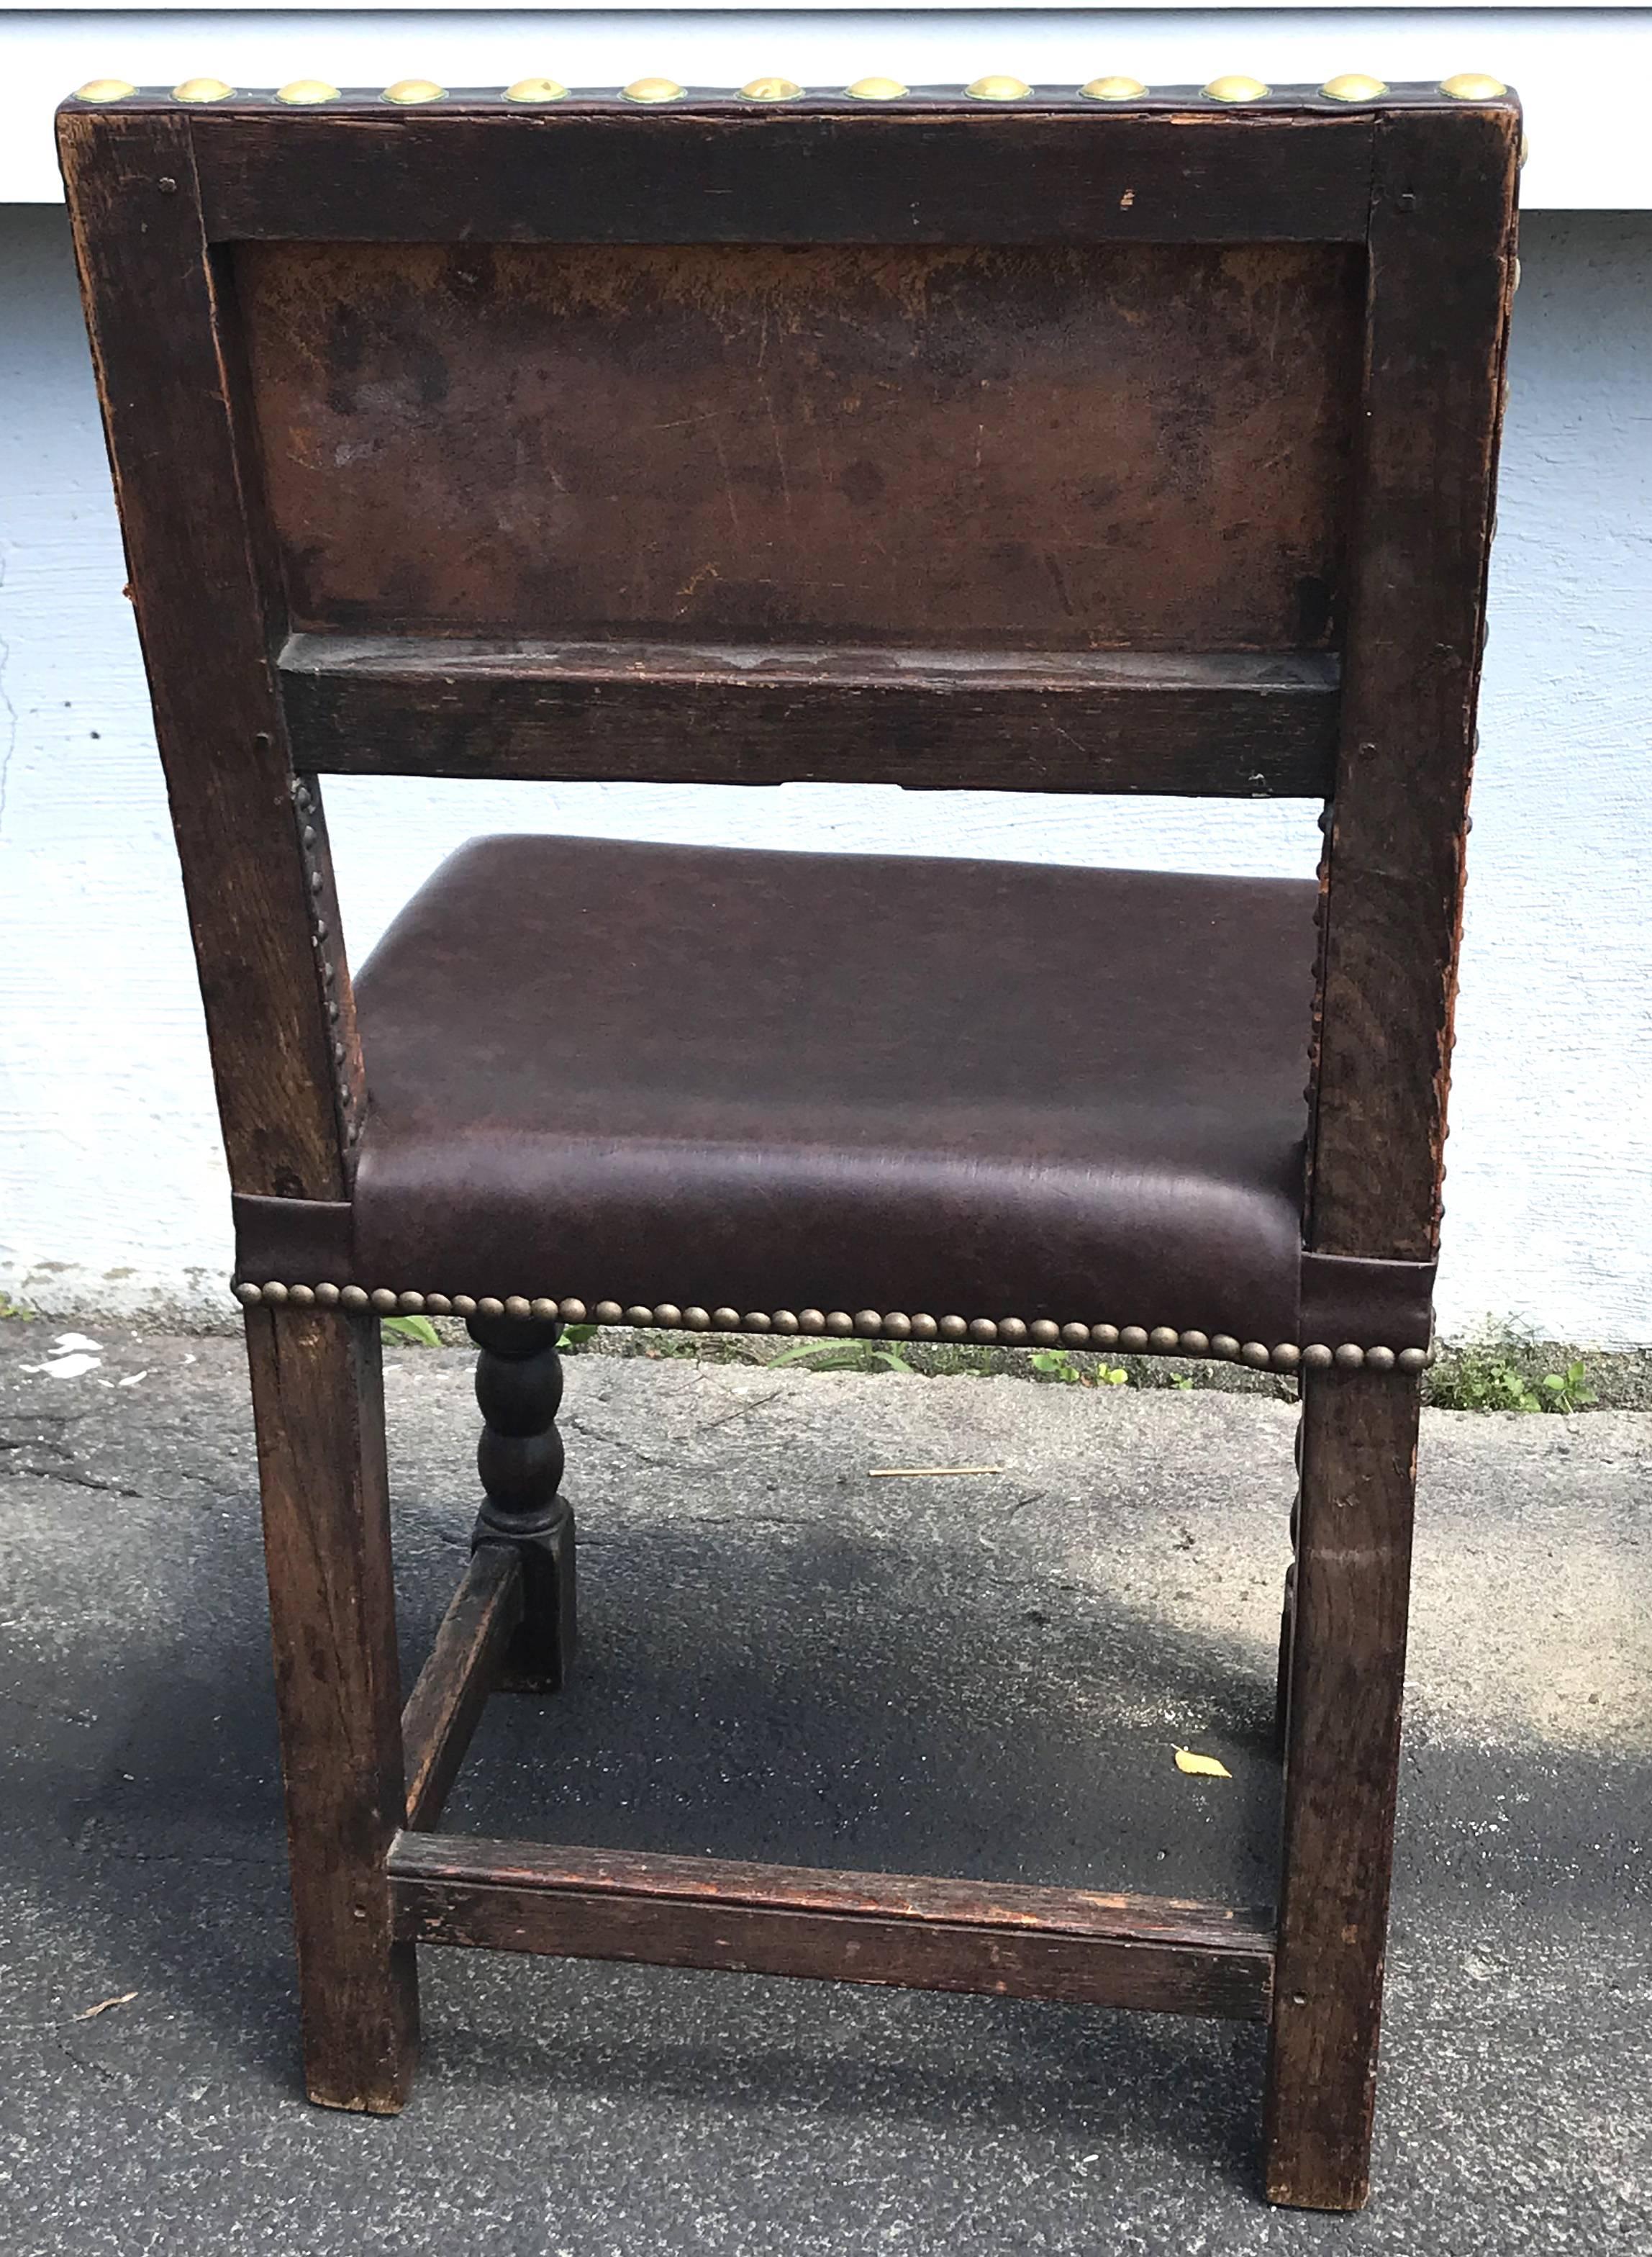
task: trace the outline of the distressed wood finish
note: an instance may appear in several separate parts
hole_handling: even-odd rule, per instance
[[[400,1695],[392,1581],[378,1317],[258,1306],[246,1313],[281,1735],[308,2093],[321,2105],[374,2113],[394,2113],[407,2098],[417,2049],[416,1977],[412,1947],[393,1936],[386,1855],[406,1810],[399,1723]]]
[[[726,100],[645,110],[628,104],[572,103],[547,113],[455,98],[438,114],[389,113],[376,95],[343,103],[322,117],[224,104],[195,115],[192,125],[215,238],[291,241],[845,244],[1363,241],[1367,220],[1373,118],[1369,111],[1292,101],[1238,115],[1163,102],[1105,116],[1072,96],[1010,110],[964,103],[957,91],[893,112],[837,99],[763,114]]]
[[[234,362],[225,338],[222,296],[202,228],[187,117],[141,110],[110,117],[71,110],[60,116],[60,143],[108,442],[205,1007],[221,1119],[234,1188],[246,1193],[328,1199],[344,1188],[325,1015],[279,707],[266,644],[266,602],[251,519],[258,508],[229,400]]]
[[[289,638],[279,663],[289,732],[305,764],[329,773],[769,783],[801,781],[893,782],[913,788],[1324,797],[1332,785],[1338,722],[1338,661],[1329,654],[1110,654],[698,648],[680,646],[480,644],[440,638],[300,635]]]
[[[410,1829],[432,1829],[437,1823],[522,1612],[523,1576],[519,1554],[512,1545],[478,1546],[439,1627],[431,1652],[404,1709],[401,1728],[407,1780],[406,1823]]]
[[[1248,2019],[1267,2018],[1272,1964],[1272,1920],[1255,1913],[1146,1898],[879,1874],[827,1872],[720,1861],[404,1835],[390,1858],[399,1933],[422,1942],[953,1991]]]
[[[1448,134],[1425,115],[1382,116],[1372,222],[1365,430],[1327,898],[1310,1242],[1317,1251],[1426,1262],[1436,1252],[1470,780],[1513,260],[1519,114],[1508,107],[1465,113]]]
[[[1304,1375],[1302,1475],[1289,1623],[1285,1809],[1277,1966],[1266,2107],[1266,2173],[1269,2199],[1294,2206],[1343,2211],[1366,2199],[1399,1758],[1420,1384],[1395,1375],[1333,1371]]]
[[[1468,788],[1514,240],[1518,106],[1412,88],[1348,109],[1302,89],[1237,110],[1182,97],[1098,107],[1070,95],[1001,108],[938,91],[886,107],[815,97],[775,110],[701,95],[662,112],[597,96],[535,111],[474,96],[407,110],[359,94],[312,112],[250,96],[187,110],[154,94],[62,111],[59,133],[100,389],[184,874],[232,1176],[249,1230],[302,1199],[301,1229],[350,1245],[351,1134],[366,1100],[316,775],[320,771],[1234,793],[1334,792],[1324,859],[1305,1242],[1303,1283],[1352,1325],[1381,1300],[1362,1263],[1428,1264],[1436,1237]],[[561,1496],[554,1321],[480,1317],[483,1507],[473,1562],[406,1713],[413,1777],[403,1775],[376,1316],[286,1304],[248,1310],[310,2092],[325,2105],[390,2112],[406,2098],[416,2044],[415,1940],[1268,2019],[1267,2191],[1281,2204],[1347,2210],[1366,2198],[1394,1822],[1417,1423],[1415,1377],[1371,1368],[1304,1372],[1302,1477],[1281,1678],[1288,1777],[1279,1918],[1154,1900],[449,1839],[432,1828],[491,1683],[557,1684],[574,1643],[572,1520]]]

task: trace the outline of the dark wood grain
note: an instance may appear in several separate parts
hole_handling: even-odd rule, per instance
[[[399,1723],[400,1698],[390,1553],[378,1318],[260,1305],[247,1311],[246,1326],[257,1434],[300,1974],[307,2087],[319,2104],[375,2113],[394,2113],[407,2098],[417,2050],[416,1973],[412,1946],[394,1937],[385,1858],[406,1810]]]
[[[1360,2207],[1367,2194],[1399,1755],[1419,1402],[1418,1383],[1391,1374],[1333,1371],[1304,1375],[1302,1475],[1290,1610],[1284,1835],[1277,1974],[1271,2036],[1265,2135],[1267,2194],[1274,2203],[1338,2211]]]
[[[914,787],[1324,797],[1331,786],[1336,747],[1338,667],[1329,653],[1206,655],[717,647],[616,643],[575,645],[303,634],[290,638],[279,660],[288,730],[305,765],[329,773],[776,783],[787,781],[883,782]]]
[[[232,409],[220,293],[203,235],[187,117],[141,110],[119,116],[67,110],[60,117],[60,145],[109,451],[205,1006],[220,1114],[234,1188],[244,1192],[326,1199],[342,1195],[343,1178],[326,1022],[280,712],[266,645],[266,615]]]
[[[1372,228],[1366,406],[1339,755],[1330,849],[1310,1242],[1318,1252],[1429,1261],[1436,1250],[1470,781],[1513,261],[1519,116],[1507,108],[1465,112],[1445,131],[1439,118],[1401,113],[1380,118]]]
[[[1042,1999],[1265,2020],[1272,1963],[1272,1922],[1262,1914],[1192,1903],[893,1875],[827,1872],[720,1861],[405,1835],[390,1856],[400,1933],[424,1942]]]
[[[523,1581],[519,1553],[510,1545],[486,1545],[477,1547],[439,1627],[429,1655],[404,1709],[401,1728],[407,1783],[406,1824],[411,1829],[434,1829],[449,1794],[521,1613]]]
[[[1157,106],[1148,113],[1113,114],[1074,101],[1010,110],[964,103],[957,96],[892,115],[837,101],[764,113],[724,102],[642,110],[616,103],[570,103],[547,113],[451,102],[436,112],[395,112],[373,96],[316,116],[229,105],[194,115],[193,128],[215,240],[632,243],[976,243],[1359,241],[1366,234],[1372,114],[1290,103],[1240,115]]]

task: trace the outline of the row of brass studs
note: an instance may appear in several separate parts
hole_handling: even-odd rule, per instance
[[[357,1143],[362,1126],[347,1070],[347,1051],[338,1035],[342,1015],[338,994],[338,966],[331,946],[332,936],[328,920],[316,905],[326,883],[314,852],[319,843],[314,800],[307,787],[299,783],[293,790],[294,804],[300,818],[302,865],[312,909],[312,933],[326,994],[331,1059],[338,1076],[335,1089],[342,1133],[347,1147]]]
[[[741,1312],[731,1307],[623,1305],[609,1300],[591,1305],[575,1298],[452,1296],[323,1284],[314,1286],[248,1283],[234,1289],[243,1304],[330,1307],[386,1315],[446,1315],[707,1332],[950,1341],[1015,1347],[1050,1347],[1211,1358],[1288,1373],[1300,1368],[1423,1371],[1434,1361],[1431,1349],[1284,1343],[1274,1347],[1202,1331],[1005,1319],[815,1310]]]
[[[1327,98],[1352,104],[1375,101],[1388,92],[1387,83],[1366,74],[1345,74],[1327,81],[1318,91]],[[1485,102],[1498,99],[1508,91],[1503,82],[1486,74],[1462,73],[1440,81],[1440,90],[1456,101]],[[1237,74],[1216,77],[1202,89],[1206,97],[1224,103],[1242,104],[1267,98],[1273,89],[1258,79]],[[1129,76],[1105,76],[1090,80],[1077,90],[1081,96],[1102,103],[1130,103],[1150,96],[1150,88]],[[975,101],[1016,103],[1033,96],[1029,84],[1008,74],[986,74],[971,82],[964,92]],[[552,78],[523,78],[505,89],[503,98],[520,104],[542,104],[568,99],[571,89]],[[664,77],[642,77],[622,88],[622,98],[647,106],[685,99],[687,88]],[[275,99],[293,106],[319,106],[342,98],[340,89],[323,80],[297,80],[277,89]],[[758,103],[786,103],[803,98],[805,88],[785,77],[763,76],[738,88],[738,97]],[[431,80],[403,79],[383,89],[382,98],[399,106],[416,106],[445,99],[448,90]],[[173,98],[187,103],[208,104],[229,98],[237,90],[215,77],[187,79],[173,88]],[[902,99],[910,89],[893,77],[860,78],[844,91],[856,100],[879,102]],[[98,79],[77,88],[76,99],[93,103],[118,103],[138,91],[131,83],[117,79]]]

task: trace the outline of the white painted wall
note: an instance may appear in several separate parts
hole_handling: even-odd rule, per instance
[[[1477,792],[1440,1311],[1448,1334],[1490,1315],[1599,1346],[1652,1342],[1652,214],[1535,213],[1526,220]],[[227,1307],[227,1199],[189,951],[60,210],[0,210],[0,1287],[66,1314],[127,1306]],[[399,902],[456,839],[483,827],[1284,872],[1312,867],[1312,814],[1302,810],[976,795],[944,799],[859,788],[753,790],[358,782],[328,790],[352,953],[357,959]],[[1089,978],[1107,1008],[1105,966],[1054,967],[1052,976]]]

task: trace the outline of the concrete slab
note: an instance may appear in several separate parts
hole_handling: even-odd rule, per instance
[[[426,1954],[426,2055],[414,2105],[394,2123],[329,2117],[300,2098],[251,1440],[237,1343],[98,1331],[94,1368],[53,1378],[47,1326],[0,1325],[0,2240],[10,2255],[484,2251],[505,2257],[813,2257],[813,2253],[1381,2252],[1409,2257],[1652,2249],[1652,1868],[1644,1842],[1652,1774],[1652,1419],[1427,1415],[1410,1722],[1373,2206],[1352,2222],[1270,2212],[1255,2195],[1260,2034],[1191,2022],[714,1976]],[[815,1863],[1097,1883],[1267,1900],[1277,1801],[1268,1731],[1294,1414],[1260,1397],[784,1371],[583,1355],[570,1361],[566,1426],[582,1541],[587,1658],[568,1697],[494,1702],[451,1813],[476,1830]],[[388,1382],[406,1646],[415,1665],[461,1567],[473,1500],[469,1356],[392,1349]],[[875,1467],[964,1462],[1004,1469],[952,1481],[869,1480]],[[1175,1744],[1220,1755],[1232,1782],[1183,1778]]]

